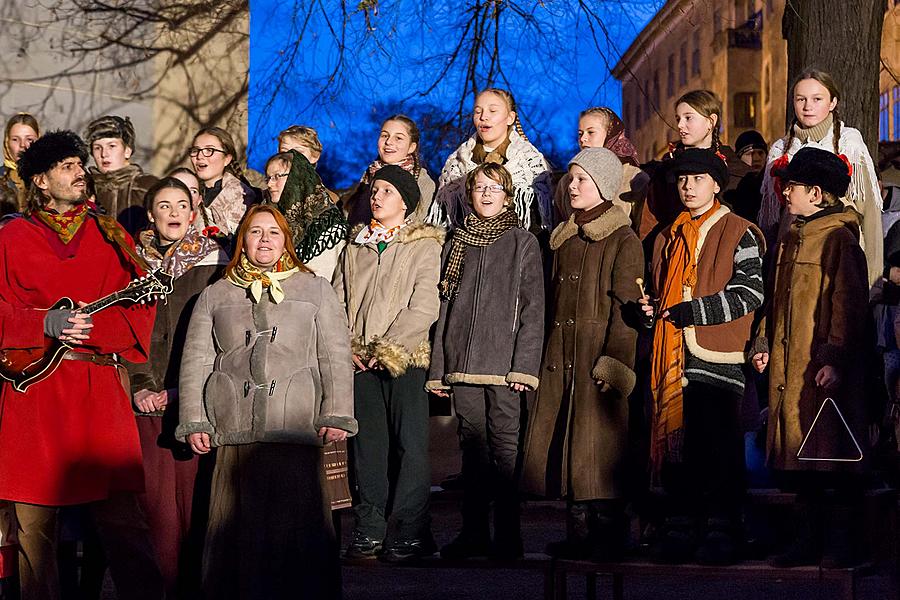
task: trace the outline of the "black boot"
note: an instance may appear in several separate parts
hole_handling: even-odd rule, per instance
[[[814,500],[810,501],[799,498],[793,512],[794,534],[791,542],[783,552],[771,556],[767,562],[773,567],[790,567],[814,565],[818,565],[821,557],[822,531],[822,512],[820,502]]]
[[[859,533],[861,526],[860,519],[856,516],[861,514],[862,506],[857,503],[852,504],[839,501],[830,505],[823,530],[823,547],[821,563],[821,567],[832,569],[846,568],[859,565],[863,560]]]
[[[589,521],[591,549],[591,559],[598,562],[612,562],[620,560],[624,554],[626,522],[622,503],[617,500],[598,500],[590,503],[590,516]]]
[[[657,532],[657,538],[650,548],[650,559],[655,562],[669,564],[680,564],[688,562],[693,558],[698,546],[698,532],[695,518],[687,516],[674,516],[666,519]]]
[[[497,491],[493,514],[494,528],[494,541],[490,557],[500,560],[514,560],[524,557],[523,544],[521,536],[520,502],[514,485],[506,484]]]
[[[707,522],[703,539],[694,556],[699,564],[724,566],[735,564],[739,561],[740,542],[740,527],[734,519],[724,518],[709,518]]]
[[[590,531],[588,522],[590,509],[587,503],[577,502],[568,502],[567,507],[567,536],[564,540],[547,544],[545,552],[555,558],[562,558],[574,560],[585,560],[591,556]]]

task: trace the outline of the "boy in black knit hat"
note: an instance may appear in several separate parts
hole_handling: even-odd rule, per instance
[[[437,550],[429,527],[430,472],[428,450],[428,400],[424,389],[430,356],[429,333],[439,314],[438,286],[444,229],[410,219],[421,197],[414,177],[399,166],[389,164],[375,173],[371,185],[372,222],[354,229],[335,272],[333,287],[345,307],[351,331],[355,372],[354,393],[355,415],[360,424],[360,434],[351,441],[359,494],[354,509],[356,523],[346,556],[353,558],[375,558],[395,562],[432,554]],[[395,458],[396,476],[389,478],[389,466]]]

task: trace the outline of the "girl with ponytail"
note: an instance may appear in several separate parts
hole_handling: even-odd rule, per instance
[[[522,128],[513,96],[506,89],[488,88],[477,95],[473,115],[473,123],[477,132],[448,157],[439,179],[437,195],[427,218],[427,222],[457,227],[472,210],[465,192],[465,177],[479,165],[488,162],[502,165],[511,173],[514,189],[513,206],[523,227],[534,231],[552,228],[552,196],[549,164],[543,156],[529,141]]]
[[[386,165],[397,165],[413,175],[417,182],[421,197],[418,207],[409,217],[413,221],[421,222],[428,213],[435,191],[435,183],[421,163],[420,156],[420,132],[415,122],[404,114],[396,114],[387,118],[382,124],[377,146],[378,156],[369,166],[356,186],[343,200],[343,207],[351,227],[361,224],[368,225],[372,219],[370,202],[373,175]]]
[[[882,203],[875,168],[867,147],[859,131],[845,125],[841,120],[838,111],[840,92],[834,79],[828,72],[808,68],[797,77],[792,87],[792,100],[795,116],[786,135],[771,145],[761,191],[763,196],[758,222],[767,238],[768,246],[773,248],[792,221],[784,210],[783,185],[773,174],[774,170],[785,168],[797,151],[805,147],[819,148],[836,154],[847,163],[852,181],[842,203],[852,206],[862,217],[862,243],[866,256],[870,285],[877,281],[883,270],[883,254],[881,216]]]

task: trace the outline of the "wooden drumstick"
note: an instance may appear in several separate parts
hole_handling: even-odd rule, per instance
[[[642,278],[636,278],[636,283],[639,287],[641,294],[642,297],[647,297],[643,284],[644,283]]]

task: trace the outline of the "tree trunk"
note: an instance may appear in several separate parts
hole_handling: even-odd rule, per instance
[[[877,155],[879,105],[878,101],[881,37],[887,0],[787,0],[782,25],[784,38],[787,42],[788,58],[788,85],[806,68],[815,68],[829,72],[838,84],[841,96],[838,107],[840,117],[847,125],[859,129],[873,157]],[[787,89],[787,127],[793,121],[792,89]]]

